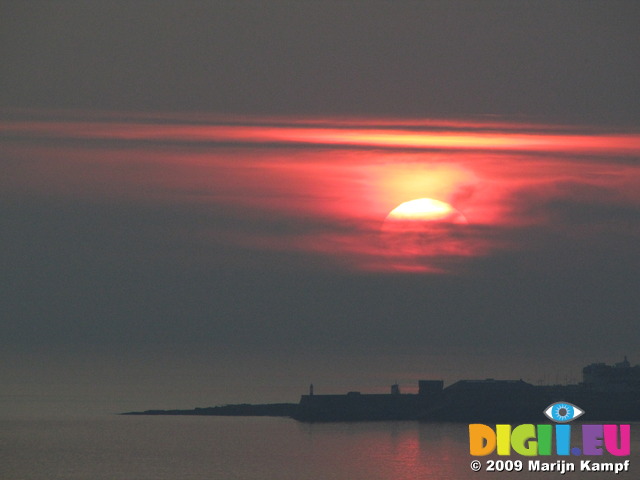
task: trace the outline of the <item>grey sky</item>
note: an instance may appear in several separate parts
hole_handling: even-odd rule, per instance
[[[488,377],[563,380],[591,361],[617,361],[623,354],[640,363],[637,322],[640,315],[638,153],[522,153],[383,150],[320,145],[202,144],[106,138],[76,139],[66,133],[48,138],[28,130],[0,138],[2,266],[1,378],[11,391],[1,399],[7,409],[67,401],[88,411],[199,406],[237,401],[294,401],[312,380],[322,392],[385,388],[387,383],[427,378]],[[336,121],[340,118],[476,118],[546,124],[587,125],[581,133],[631,132],[637,138],[640,75],[639,8],[636,2],[379,2],[239,2],[3,2],[0,6],[0,105],[5,126],[44,120],[62,125],[71,117],[110,124],[137,112],[148,112],[154,124],[191,125],[191,113],[281,116]],[[343,193],[364,183],[357,170],[339,170],[341,164],[357,165],[369,152],[379,165],[424,161],[478,168],[478,188],[467,192],[481,209],[502,199],[513,223],[480,224],[474,234],[499,247],[469,259],[454,275],[413,275],[353,269],[332,252],[355,224],[322,215],[321,207],[338,211]],[[305,164],[325,166],[324,175],[309,181]],[[319,245],[304,243],[316,237],[335,243]],[[104,122],[101,111],[119,112]],[[161,119],[156,112],[186,116]]]
[[[637,122],[639,69],[637,24],[640,8],[634,1],[562,1],[515,2],[501,1],[281,1],[175,2],[162,0],[129,2],[2,2],[2,105],[45,106],[131,110],[187,110],[254,113],[365,114],[412,116],[447,116],[465,114],[517,114],[593,122]]]

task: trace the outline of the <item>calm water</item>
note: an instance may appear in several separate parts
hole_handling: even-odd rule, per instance
[[[321,480],[327,479],[344,480],[460,479],[517,478],[521,479],[559,477],[559,473],[472,473],[469,466],[467,425],[461,424],[421,424],[410,422],[392,422],[345,424],[301,424],[289,419],[224,417],[136,417],[103,416],[36,419],[8,419],[0,422],[0,477],[4,480],[59,479],[160,480],[164,479]],[[612,473],[568,473],[564,478],[637,478],[640,467],[640,424],[632,425],[631,471],[616,476]]]

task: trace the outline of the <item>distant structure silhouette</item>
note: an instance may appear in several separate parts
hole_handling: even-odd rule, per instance
[[[624,360],[611,366],[601,363],[597,363],[591,364],[583,368],[583,384],[591,389],[609,391],[614,390],[622,392],[635,390],[640,392],[640,365],[631,366],[626,356],[624,356]]]
[[[310,383],[308,395],[302,395],[298,403],[249,405],[240,404],[185,410],[153,410],[126,413],[138,415],[214,415],[237,416],[272,416],[289,417],[305,422],[394,420],[418,420],[430,422],[501,423],[536,423],[548,421],[543,412],[550,404],[562,401],[575,404],[585,411],[584,420],[597,422],[608,421],[619,422],[640,421],[640,365],[632,366],[625,355],[623,361],[612,365],[593,363],[583,368],[583,382],[571,385],[534,385],[521,380],[498,380],[490,378],[482,380],[460,380],[445,388],[443,380],[419,380],[417,394],[402,394],[398,382],[394,383],[388,394],[364,394],[354,391],[338,395],[314,395],[314,386]]]
[[[640,420],[640,365],[631,366],[626,356],[623,361],[610,366],[603,363],[594,363],[583,368],[583,383],[571,385],[533,385],[522,380],[498,380],[490,378],[483,380],[461,380],[445,388],[442,380],[419,380],[417,394],[401,394],[398,382],[391,385],[390,394],[363,394],[354,391],[341,395],[313,395],[312,385],[308,395],[302,395],[294,418],[306,422],[323,421],[412,420],[436,421],[491,422],[544,421],[543,411],[550,404],[559,401],[573,402],[585,411],[592,420],[633,421]]]

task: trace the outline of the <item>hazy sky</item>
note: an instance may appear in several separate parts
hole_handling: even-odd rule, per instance
[[[313,381],[317,392],[383,391],[396,380],[408,389],[418,378],[523,378],[531,382],[579,380],[581,366],[596,361],[615,362],[626,354],[633,364],[640,362],[640,248],[640,34],[640,7],[634,2],[323,1],[215,2],[3,2],[0,6],[0,197],[2,261],[0,344],[1,406],[10,411],[34,407],[107,411],[152,408],[186,408],[232,402],[295,401]],[[429,197],[452,205],[464,218],[464,223],[433,226],[416,236],[389,232],[387,216],[399,203]]]

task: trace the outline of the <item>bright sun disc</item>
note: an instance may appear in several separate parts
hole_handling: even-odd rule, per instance
[[[381,228],[381,237],[389,252],[398,257],[409,259],[421,257],[434,257],[459,255],[466,251],[460,228],[468,223],[464,215],[450,204],[439,200],[428,198],[421,198],[400,204],[388,214]]]
[[[403,203],[391,211],[387,217],[385,222],[406,221],[433,222],[462,223],[468,223],[463,214],[446,202],[429,198],[421,198]]]

